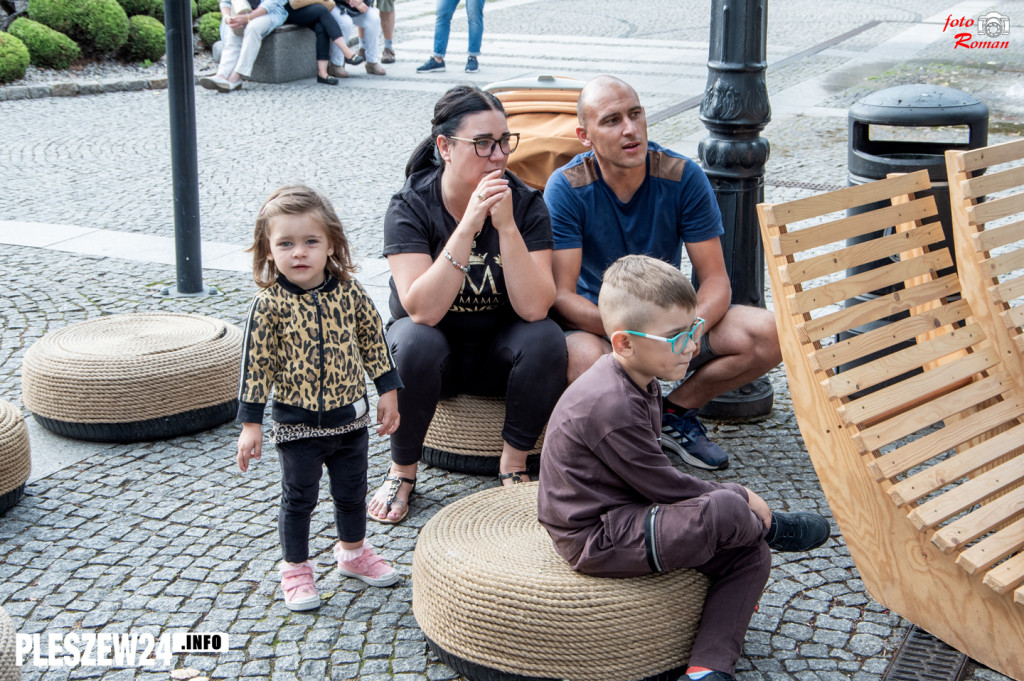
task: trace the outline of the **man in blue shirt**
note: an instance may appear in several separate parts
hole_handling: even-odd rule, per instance
[[[730,462],[725,452],[707,437],[705,427],[697,420],[697,410],[709,401],[766,373],[782,360],[773,313],[757,307],[731,305],[731,288],[720,240],[723,230],[720,211],[709,181],[696,162],[647,140],[646,116],[635,90],[621,79],[601,75],[586,84],[579,95],[577,136],[588,150],[551,174],[544,192],[551,215],[555,245],[553,264],[557,293],[554,309],[567,331],[570,383],[610,349],[596,304],[603,273],[607,266],[625,254],[646,254],[679,266],[683,247],[699,281],[696,313],[706,324],[699,354],[690,361],[691,376],[663,399],[663,445],[689,464],[707,469],[725,469]]]

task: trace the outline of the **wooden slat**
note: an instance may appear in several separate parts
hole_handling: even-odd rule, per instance
[[[930,188],[927,171],[916,172],[822,194],[784,203],[767,205],[765,210],[766,224],[771,225],[785,225],[831,213],[882,201],[889,201],[894,196],[922,191]]]
[[[792,314],[801,314],[814,311],[832,304],[836,304],[885,287],[900,284],[910,279],[951,266],[952,262],[948,249],[944,248],[912,260],[897,262],[855,275],[825,285],[799,292],[788,297],[789,308]]]
[[[1024,552],[1011,558],[987,572],[982,582],[1000,594],[1006,593],[1024,581]]]
[[[1024,605],[1024,586],[1017,588],[1014,592],[1014,602],[1020,605]]]
[[[991,375],[981,380],[973,382],[956,390],[902,413],[898,416],[861,431],[854,438],[862,453],[873,451],[922,429],[930,426],[989,399],[1015,389],[1005,376]]]
[[[1018,213],[1024,212],[1024,193],[988,201],[967,207],[966,212],[971,223],[979,225],[1014,215]]]
[[[941,222],[935,222],[909,231],[899,232],[853,245],[845,248],[795,262],[779,270],[783,282],[792,285],[830,275],[840,271],[865,265],[879,260],[883,260],[915,248],[921,248],[940,242],[944,239]]]
[[[1012,490],[976,510],[936,531],[932,538],[932,543],[943,552],[950,552],[968,544],[1018,514],[1024,504],[1024,486]],[[924,524],[919,525],[915,522],[919,529],[928,526]]]
[[[971,575],[979,571],[987,568],[999,561],[1024,548],[1024,518],[1002,529],[961,552],[955,562]]]
[[[1024,277],[1001,282],[989,289],[992,294],[992,299],[997,303],[1004,303],[1008,304],[1020,297],[1024,296]]]
[[[1000,247],[1005,246],[1018,241],[1024,240],[1024,220],[1020,220],[993,228],[987,228],[976,235],[975,240],[975,246],[977,251],[990,251]]]
[[[1008,309],[1003,315],[1006,322],[1007,322],[1008,328],[1012,329],[1024,326],[1024,306],[1018,306]]]
[[[985,195],[1003,191],[1020,186],[1024,186],[1024,165],[978,176],[962,182],[964,196],[969,199],[976,199]]]
[[[811,356],[811,361],[817,370],[825,371],[856,360],[900,343],[910,340],[939,328],[962,321],[970,314],[970,308],[966,300],[961,299],[947,304],[943,304],[919,314],[892,322],[853,337],[824,346]]]
[[[942,453],[952,449],[973,438],[986,433],[1018,416],[1024,408],[1024,399],[1015,399],[1004,401],[952,423],[872,461],[867,465],[877,481],[897,476],[921,464]]]
[[[1024,140],[1017,140],[1009,142],[972,150],[960,151],[946,151],[947,156],[952,156],[955,160],[956,167],[961,171],[973,171],[1020,159],[1024,154]]]
[[[929,196],[899,205],[889,205],[872,211],[785,233],[771,239],[772,253],[777,256],[788,256],[837,243],[842,243],[847,240],[880,231],[898,224],[924,219],[937,214],[934,197]]]
[[[918,528],[935,526],[961,512],[978,504],[987,498],[1024,479],[1024,456],[1013,459],[958,485],[937,497],[922,504],[911,513],[912,520]]]
[[[1024,425],[1018,425],[980,443],[905,479],[894,484],[888,491],[894,502],[901,506],[911,503],[989,464],[1021,447],[1024,442]]]
[[[872,322],[904,312],[942,298],[961,293],[959,280],[954,273],[933,281],[910,288],[879,296],[875,299],[856,304],[805,323],[799,327],[798,332],[809,342],[819,341],[842,332],[857,328]]]
[[[830,397],[845,397],[878,384],[912,370],[923,367],[929,363],[978,344],[986,339],[978,324],[971,324],[962,328],[958,328],[942,335],[889,354],[829,377],[825,386]]]
[[[838,408],[839,416],[849,425],[859,426],[873,421],[883,415],[891,412],[900,405],[927,399],[936,394],[944,394],[963,381],[998,364],[999,359],[993,347],[987,346],[965,358],[909,378],[894,385],[888,386],[859,399],[848,402]]]
[[[993,256],[988,259],[981,262],[983,276],[992,277],[999,277],[1014,272],[1015,270],[1024,269],[1024,248],[1020,248],[1015,250],[1006,252]]]

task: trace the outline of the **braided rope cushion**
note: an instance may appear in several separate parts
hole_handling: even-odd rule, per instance
[[[49,332],[26,351],[22,368],[22,400],[42,425],[61,434],[91,440],[128,441],[162,438],[202,430],[234,417],[242,346],[241,330],[221,320],[194,314],[144,313],[106,316]]]
[[[490,397],[461,394],[452,398],[440,401],[424,440],[422,458],[428,464],[449,470],[477,474],[497,474],[503,443],[501,432],[505,418],[505,399],[501,397]],[[536,470],[544,437],[542,432],[528,459],[528,468]]]
[[[20,410],[14,405],[6,401],[0,400],[0,495],[5,494],[23,485],[30,475],[30,449],[28,431]]]
[[[4,609],[0,606],[0,681],[19,681],[22,677],[20,668],[16,664],[16,632],[12,620]]]
[[[421,628],[440,658],[470,679],[567,679],[571,681],[623,681],[648,678],[677,678],[685,667],[702,613],[708,579],[692,569],[632,578],[598,578],[577,573],[556,553],[548,533],[537,520],[538,482],[477,492],[442,509],[420,530],[413,561],[413,611]]]

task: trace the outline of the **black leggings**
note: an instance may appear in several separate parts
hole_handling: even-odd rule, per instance
[[[478,342],[468,346],[452,343],[439,328],[417,324],[407,317],[390,323],[386,336],[404,386],[398,393],[398,406],[401,417],[399,429],[391,436],[392,460],[400,466],[419,462],[425,436],[439,400],[462,393],[506,396],[506,414],[502,432],[502,439],[516,449],[529,450],[534,446],[566,384],[567,352],[563,334],[556,323],[548,319],[530,323],[517,319],[498,331],[490,342]]]
[[[365,427],[342,435],[302,439],[276,445],[282,471],[282,495],[279,516],[279,534],[285,560],[292,563],[305,562],[309,557],[309,536],[311,517],[319,499],[319,485],[324,465],[327,468],[337,530],[341,541],[354,543],[364,539],[366,527],[366,507],[368,452],[368,432]]]
[[[287,8],[288,17],[286,23],[312,28],[316,34],[316,60],[321,61],[329,60],[331,43],[342,36],[342,31],[337,21],[331,16],[330,11],[320,4],[314,4],[298,9]]]

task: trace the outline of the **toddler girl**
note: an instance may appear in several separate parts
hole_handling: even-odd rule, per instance
[[[354,267],[340,221],[328,200],[305,186],[285,186],[274,191],[263,205],[255,224],[253,277],[262,290],[255,296],[247,316],[240,383],[238,420],[244,425],[238,441],[237,462],[244,473],[251,458],[261,458],[263,409],[273,389],[271,440],[276,444],[282,471],[282,497],[278,524],[284,559],[279,568],[285,603],[290,610],[308,610],[320,606],[309,555],[310,518],[318,500],[321,467],[327,466],[339,540],[334,549],[340,573],[378,587],[395,584],[399,574],[365,542],[369,417],[364,372],[373,379],[379,396],[376,417],[378,435],[392,434],[399,425],[396,392],[402,385],[384,337],[381,319],[368,295],[352,276]]]

